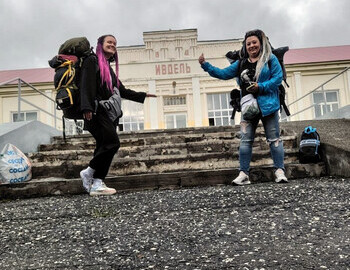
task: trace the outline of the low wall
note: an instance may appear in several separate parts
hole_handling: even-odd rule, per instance
[[[39,144],[45,144],[50,143],[53,136],[58,136],[62,133],[52,127],[42,123],[38,121],[22,121],[24,122],[6,123],[0,125],[0,152],[6,144],[10,143],[14,145],[22,151],[23,153],[36,152]]]
[[[289,132],[294,132],[298,137],[298,145],[299,143],[301,134],[305,127],[310,125],[316,129],[320,136],[321,144],[323,151],[323,158],[326,164],[327,173],[332,176],[350,177],[350,119],[327,119],[323,120],[313,120],[289,122],[282,122],[280,127]]]

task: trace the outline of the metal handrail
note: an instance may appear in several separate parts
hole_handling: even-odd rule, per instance
[[[10,83],[14,81],[17,81],[21,78],[18,77],[4,82],[2,83],[0,83],[0,87]]]
[[[12,79],[2,83],[0,83],[0,87],[10,84],[12,82],[17,81],[18,91],[18,117],[20,120],[21,110],[21,101],[22,101],[28,104],[50,116],[54,118],[54,125],[55,129],[57,127],[56,120],[61,120],[61,119],[57,117],[57,110],[55,104],[56,104],[55,100],[50,97],[46,95],[29,83],[25,81],[18,77],[13,79]],[[30,102],[22,97],[22,91],[21,89],[22,83],[26,85],[32,89],[52,102],[53,102],[54,106],[54,112],[53,114],[42,108]]]
[[[319,89],[323,89],[324,85],[325,85],[336,78],[344,73],[350,69],[350,67],[346,67],[346,68],[335,75],[334,76],[323,83],[307,93],[301,97],[292,102],[286,105],[288,106],[288,107],[296,103],[301,100],[310,95]],[[326,96],[325,98],[326,93],[324,92],[323,91],[324,98],[324,102],[319,103],[317,104],[313,104],[310,106],[294,113],[289,116],[282,119],[283,120],[291,118],[291,117],[296,115],[307,110],[316,106],[317,105],[322,104],[326,105],[326,112],[327,110],[327,105]]]
[[[345,68],[343,71],[342,71],[337,74],[330,79],[320,85],[312,90],[308,93],[301,97],[289,104],[288,104],[289,106],[299,101],[305,97],[316,91],[318,89],[322,87],[326,84],[331,81],[345,72],[350,69],[350,67]]]

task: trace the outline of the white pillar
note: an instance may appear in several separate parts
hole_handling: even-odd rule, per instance
[[[0,124],[4,123],[3,114],[4,116],[3,109],[3,97],[0,96]]]
[[[344,106],[350,103],[350,69],[346,71],[347,79],[347,86],[346,83],[344,88],[346,100],[345,101],[345,105],[343,105]],[[342,105],[341,103],[339,100],[339,104]]]
[[[301,98],[303,94],[302,90],[301,77],[301,72],[294,72],[295,85],[296,91],[296,99]],[[297,109],[297,112],[301,111],[303,108],[303,100],[299,100],[296,105]],[[303,115],[299,114],[295,116],[298,118],[293,120],[301,120]]]
[[[155,98],[149,98],[149,110],[150,116],[149,114],[150,124],[150,128],[153,129],[158,129],[158,117],[157,104],[157,100],[159,97]],[[156,85],[155,80],[151,80],[153,81],[148,81],[149,94],[156,94]]]
[[[202,119],[202,111],[201,104],[200,91],[200,87],[199,78],[193,77],[192,80],[193,99],[193,104],[194,108],[193,109],[194,115],[195,127],[199,127],[203,126]]]
[[[50,100],[46,98],[45,99],[46,103],[45,110],[50,113],[53,114],[53,107],[55,104]],[[44,123],[53,127],[54,127],[54,121],[53,117],[45,113],[42,114],[45,115],[45,121]],[[52,97],[52,90],[45,90],[45,95],[50,97],[51,99]]]

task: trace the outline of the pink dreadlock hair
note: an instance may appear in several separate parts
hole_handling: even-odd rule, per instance
[[[98,55],[98,63],[100,71],[101,85],[105,83],[108,88],[111,92],[113,92],[112,79],[111,81],[110,67],[109,62],[111,62],[115,61],[116,65],[116,70],[117,86],[119,89],[119,79],[118,81],[119,75],[119,70],[118,55],[116,50],[115,54],[109,59],[106,59],[105,54],[104,56],[103,45],[104,39],[109,36],[116,38],[112,35],[104,35],[100,37],[99,37],[97,42],[96,53],[97,57]]]

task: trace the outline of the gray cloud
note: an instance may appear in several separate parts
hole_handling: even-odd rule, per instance
[[[194,28],[198,29],[199,40],[215,40],[237,38],[241,38],[247,30],[258,28],[263,29],[275,47],[288,45],[292,48],[299,48],[323,46],[346,45],[350,44],[350,31],[347,12],[350,8],[350,1],[344,0],[286,0],[282,1],[276,0],[261,1],[257,0],[217,0],[213,1],[203,0],[166,0],[162,1],[154,0],[74,0],[18,0],[14,1],[0,0],[0,38],[0,70],[30,68],[47,67],[47,60],[54,56],[57,52],[59,45],[67,39],[76,36],[87,36],[94,47],[98,36],[107,33],[113,34],[117,37],[119,46],[143,44],[142,33],[148,31]]]

